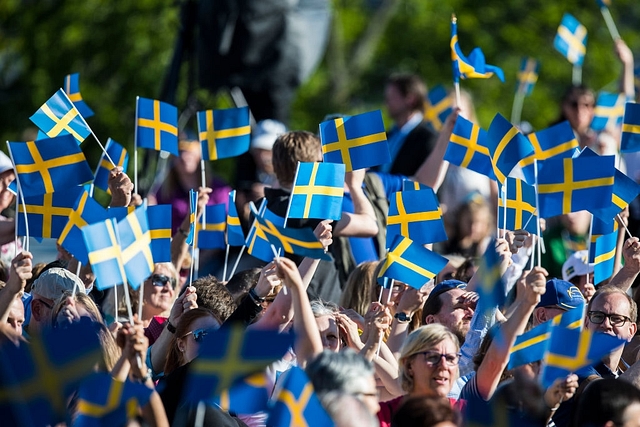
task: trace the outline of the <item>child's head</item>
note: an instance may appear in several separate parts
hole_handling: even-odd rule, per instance
[[[321,143],[317,136],[307,131],[291,131],[279,136],[276,140],[273,146],[273,167],[276,175],[281,186],[288,187],[292,186],[294,179],[298,162],[318,162],[322,161]]]

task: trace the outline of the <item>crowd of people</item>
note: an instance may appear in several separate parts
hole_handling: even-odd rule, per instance
[[[106,425],[153,425],[270,426],[268,411],[236,412],[207,400],[203,406],[184,401],[189,373],[209,336],[224,325],[239,324],[250,330],[275,330],[296,335],[292,347],[281,358],[264,369],[266,395],[276,400],[283,375],[295,367],[304,369],[321,404],[336,426],[384,427],[488,425],[535,426],[632,426],[640,423],[640,350],[637,334],[637,298],[632,287],[640,271],[640,240],[634,236],[624,240],[624,225],[617,249],[620,260],[610,278],[596,284],[586,251],[591,213],[582,211],[543,220],[546,253],[540,266],[529,267],[536,236],[522,230],[496,230],[497,184],[489,178],[442,160],[458,116],[476,120],[470,95],[463,92],[462,105],[455,107],[438,133],[423,118],[427,87],[417,75],[395,74],[388,79],[384,93],[386,108],[394,124],[387,134],[391,161],[374,169],[346,172],[341,220],[290,219],[287,228],[311,228],[332,260],[320,260],[287,254],[266,264],[245,254],[239,268],[227,282],[222,277],[225,251],[215,251],[193,259],[186,241],[190,224],[188,190],[198,189],[198,213],[208,204],[227,203],[231,186],[209,171],[207,185],[202,187],[199,143],[193,135],[184,134],[167,176],[148,194],[148,202],[173,205],[171,262],[157,264],[139,292],[120,286],[102,291],[93,285],[97,277],[60,247],[59,259],[36,264],[14,239],[14,221],[0,216],[1,260],[6,263],[0,295],[0,345],[27,348],[49,329],[64,329],[87,318],[95,325],[103,355],[94,369],[116,380],[143,383],[149,392],[127,415]],[[401,190],[406,179],[429,186],[438,194],[449,238],[432,247],[449,261],[436,277],[418,289],[396,280],[386,289],[377,280],[386,252],[386,220],[391,194]],[[268,210],[285,217],[298,163],[323,161],[320,137],[306,130],[287,131],[283,124],[270,120],[255,125],[250,151],[238,159],[236,206],[246,232],[252,219],[246,204],[266,199]],[[540,386],[541,359],[510,369],[510,355],[518,336],[586,303],[584,329],[616,336],[627,343],[546,387]],[[601,155],[618,154],[607,141],[619,141],[619,127],[596,133],[589,126],[594,115],[595,95],[587,86],[572,86],[561,101],[560,120],[569,120],[581,147],[590,147]],[[479,260],[488,249],[498,253],[507,302],[496,307],[479,297]],[[111,207],[141,203],[128,176],[117,167],[110,174]],[[619,39],[615,50],[624,67],[620,91],[634,98],[632,51]],[[15,177],[10,160],[0,155],[0,208],[9,208],[13,201],[8,185]],[[65,396],[68,424],[78,421],[86,406],[78,395]],[[633,157],[616,164],[638,182]],[[198,261],[200,276],[191,281],[186,273]],[[0,407],[7,404],[6,389],[0,383]],[[19,410],[9,420],[21,425]],[[126,307],[130,299],[132,313],[141,313],[130,318]],[[618,220],[627,221],[628,210]],[[304,425],[293,419],[289,425]]]

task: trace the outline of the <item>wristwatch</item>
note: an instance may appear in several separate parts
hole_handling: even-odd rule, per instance
[[[412,317],[412,316],[405,314],[407,313],[401,312],[397,312],[394,316],[395,319],[402,323],[407,323],[411,321]]]
[[[176,327],[168,320],[166,325],[166,329],[172,334],[175,334],[176,332]]]

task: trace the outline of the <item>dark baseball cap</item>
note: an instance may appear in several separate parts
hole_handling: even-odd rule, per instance
[[[568,310],[575,308],[584,303],[584,298],[580,291],[576,286],[569,282],[555,278],[546,281],[546,292],[541,297],[541,299],[537,307],[549,307],[556,306],[563,309]]]
[[[466,289],[467,283],[462,281],[453,279],[449,279],[441,282],[433,288],[426,301],[423,307],[427,308],[431,305],[434,300],[440,295],[453,289]]]

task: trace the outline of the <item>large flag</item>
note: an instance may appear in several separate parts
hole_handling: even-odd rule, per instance
[[[151,249],[154,263],[171,262],[171,254],[170,247],[172,235],[171,231],[172,211],[171,205],[165,204],[163,205],[147,206],[147,215],[151,241]]]
[[[68,221],[72,210],[77,199],[83,191],[83,187],[72,187],[66,190],[32,197],[25,197],[24,204],[18,203],[18,213],[16,216],[19,236],[27,236],[26,231],[24,213],[26,207],[28,225],[29,227],[29,236],[36,238],[58,238]]]
[[[387,248],[390,246],[396,235],[401,235],[409,238],[416,243],[421,244],[440,242],[447,239],[442,216],[442,212],[435,194],[431,188],[423,189],[425,190],[395,192],[390,199],[387,221]]]
[[[626,103],[622,128],[621,152],[624,153],[640,151],[640,104],[632,103]]]
[[[152,149],[158,151],[166,151],[177,156],[179,155],[178,146],[178,112],[175,106],[156,100],[137,97],[136,114],[136,142],[138,147]]]
[[[263,261],[268,262],[272,261],[274,257],[272,246],[265,233],[259,223],[254,219],[253,223],[248,233],[246,241],[247,252],[254,257]],[[269,220],[274,225],[281,227],[284,225],[284,218],[280,217],[274,213],[267,209],[266,199],[263,199],[261,206],[258,210],[258,214],[261,218]],[[252,212],[254,210],[252,206]]]
[[[196,231],[196,227],[198,192],[192,189],[189,192],[189,198],[190,214],[189,221],[190,225],[188,234],[186,238],[186,243],[193,247],[195,238]]]
[[[338,163],[344,163],[347,172],[384,164],[391,161],[382,115],[381,111],[377,110],[349,117],[335,119],[320,123],[320,135],[325,162]]]
[[[81,230],[87,249],[89,262],[96,277],[96,286],[101,290],[124,283],[125,275],[124,267],[122,261],[121,247],[118,241],[118,235],[117,224],[113,218],[109,218],[103,221],[85,226]]]
[[[522,168],[525,180],[529,185],[534,185],[535,179],[534,160],[542,161],[551,158],[561,158],[572,157],[575,150],[579,145],[572,128],[568,121],[564,121],[546,129],[527,135],[534,149],[533,153],[522,160],[519,164]]]
[[[280,334],[276,331],[266,330],[246,330],[242,324],[226,325],[215,331],[209,333],[200,345],[199,355],[191,364],[185,386],[184,399],[193,402],[214,398],[230,388],[237,381],[250,375],[261,371],[274,361],[282,357],[293,343],[293,334]]]
[[[202,158],[205,160],[215,160],[239,156],[248,151],[250,143],[250,116],[248,107],[242,107],[219,110],[209,110],[197,112],[198,132],[199,138],[202,148]]]
[[[90,107],[84,101],[80,92],[79,81],[79,73],[74,73],[66,76],[64,84],[64,90],[68,97],[72,102],[78,111],[85,119],[90,117],[94,115],[94,113]]]
[[[486,63],[484,55],[482,51],[479,47],[474,48],[468,57],[465,56],[459,46],[457,32],[457,19],[453,17],[451,27],[451,41],[450,43],[453,67],[454,82],[458,82],[460,78],[464,79],[475,78],[490,78],[495,74],[504,83],[504,74],[501,68]]]
[[[236,190],[232,190],[229,194],[228,210],[227,217],[227,244],[230,246],[245,246],[245,237],[240,221],[235,202]]]
[[[197,240],[196,238],[198,248],[203,249],[222,249],[226,247],[225,237],[226,221],[226,208],[224,203],[205,207],[205,212],[202,218],[205,218],[206,223],[203,225],[201,221],[198,221],[196,228],[198,235]]]
[[[554,47],[573,64],[578,66],[582,66],[586,50],[587,34],[587,30],[576,18],[566,12],[563,17],[554,40]]]
[[[448,260],[440,255],[425,248],[421,244],[413,243],[410,239],[397,234],[390,247],[378,276],[379,279],[384,277],[397,280],[415,288],[419,289],[436,276],[447,264]]]
[[[0,346],[0,411],[3,425],[20,426],[36,426],[55,425],[65,420],[69,400],[81,381],[94,370],[97,363],[104,358],[94,323],[83,317],[80,322],[73,323],[64,328],[44,328],[40,334],[34,334],[27,346],[24,342],[19,346],[15,346],[10,343]]]
[[[499,183],[504,183],[506,178],[514,167],[524,158],[532,154],[534,151],[533,145],[525,136],[520,133],[516,127],[500,114],[496,114],[487,133],[487,144],[491,158],[494,173]]]
[[[615,171],[614,162],[614,156],[592,157],[585,157],[581,156],[576,158],[552,158],[538,163],[538,190],[539,212],[541,217],[545,218],[581,210],[590,210],[603,208],[609,206],[611,202]]]
[[[495,177],[487,144],[487,132],[478,125],[477,125],[458,115],[444,158],[452,164],[472,170],[495,180]]]
[[[59,89],[55,94],[32,115],[30,119],[38,128],[50,138],[67,135],[71,135],[78,144],[82,143],[91,132],[88,126],[74,105],[69,99],[63,90]]]
[[[274,427],[298,427],[302,426],[315,427],[333,427],[334,423],[324,409],[317,396],[315,395],[312,384],[302,368],[297,367],[293,367],[281,377],[282,387],[275,397],[275,403],[269,412],[268,425]]]
[[[287,218],[307,218],[340,220],[342,214],[342,201],[344,193],[345,171],[345,165],[336,163],[299,162],[290,199]]]
[[[598,96],[594,111],[594,116],[590,127],[598,132],[607,128],[613,128],[618,126],[622,123],[625,110],[625,105],[627,101],[626,95],[621,93],[613,93],[601,92]]]
[[[488,245],[486,250],[481,258],[477,272],[478,276],[478,284],[477,291],[479,295],[486,302],[483,306],[489,308],[503,305],[506,299],[505,288],[502,278],[500,259],[496,250],[496,241],[492,240]]]
[[[93,179],[93,174],[86,161],[84,154],[71,136],[67,135],[55,138],[23,142],[8,142],[10,148],[21,190],[25,196],[35,196],[60,190],[64,191],[68,188],[83,184]]]
[[[506,230],[517,230],[524,229],[536,235],[538,216],[536,210],[536,200],[535,187],[527,184],[522,180],[515,178],[507,177],[506,184]],[[499,196],[498,200],[499,210],[498,226],[502,227],[505,222],[505,212],[503,198]],[[500,194],[503,194],[501,189]]]
[[[107,214],[105,210],[96,200],[89,196],[89,193],[85,190],[80,195],[73,205],[74,206],[69,216],[68,221],[58,238],[57,242],[83,264],[87,264],[88,260],[88,252],[82,236],[81,228],[87,225],[102,221],[107,218]]]
[[[123,264],[128,283],[131,288],[136,289],[151,275],[154,269],[154,262],[151,251],[151,239],[147,216],[147,207],[145,202],[143,205],[137,208],[131,213],[117,223],[119,241],[121,248],[122,264]]]
[[[95,175],[94,181],[94,185],[106,192],[110,193],[108,186],[108,180],[110,172],[116,166],[122,167],[123,171],[126,173],[129,157],[126,149],[117,142],[109,138],[106,144],[105,149],[109,157],[116,163],[115,165],[110,162],[103,152],[100,159]]]
[[[523,58],[522,60],[520,69],[517,75],[517,84],[516,89],[517,93],[520,93],[525,96],[529,96],[531,93],[538,79],[539,69],[539,63],[536,59],[528,57],[530,58]]]
[[[424,115],[424,120],[432,126],[434,130],[439,132],[442,128],[446,119],[452,111],[453,107],[453,98],[448,94],[446,89],[441,85],[437,85],[429,90],[424,105],[425,110]]]

